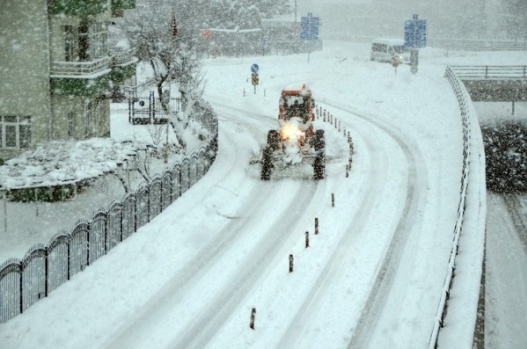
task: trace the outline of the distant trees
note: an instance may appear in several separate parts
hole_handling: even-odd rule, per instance
[[[527,191],[527,123],[515,121],[506,123],[482,125],[482,132],[485,146],[486,176],[487,188],[492,191],[509,193],[514,192],[523,192]]]
[[[259,28],[261,23],[261,18],[268,18],[274,15],[279,15],[288,13],[290,8],[287,0],[212,0],[210,3],[210,10],[207,24],[209,28],[228,29],[246,29]]]

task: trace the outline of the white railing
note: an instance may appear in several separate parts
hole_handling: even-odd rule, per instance
[[[447,313],[448,305],[456,269],[456,258],[458,254],[460,240],[464,229],[474,229],[473,223],[467,223],[467,219],[466,210],[468,205],[467,202],[471,201],[470,205],[472,215],[477,209],[481,210],[481,202],[476,202],[482,198],[474,196],[470,199],[468,195],[469,187],[469,177],[477,178],[477,166],[480,166],[475,159],[482,155],[476,153],[475,148],[480,140],[477,136],[474,142],[474,126],[471,120],[477,120],[470,105],[472,103],[469,95],[463,83],[456,75],[451,67],[447,67],[445,76],[450,83],[458,101],[463,131],[463,159],[460,186],[459,200],[457,212],[457,217],[452,236],[452,245],[448,264],[448,268],[437,310],[436,318],[429,341],[429,349],[436,349],[438,345],[439,334],[444,325],[445,318]],[[477,185],[481,183],[472,181],[473,185]],[[470,169],[475,170],[471,172]]]
[[[51,72],[51,77],[71,76],[78,77],[82,77],[91,75],[102,74],[106,72],[110,68],[111,64],[111,57],[103,57],[95,60],[89,61],[78,61],[74,62],[58,61],[52,63]]]
[[[457,77],[462,80],[500,80],[523,79],[527,79],[527,65],[509,66],[500,66],[484,65],[482,66],[450,66],[450,68]]]

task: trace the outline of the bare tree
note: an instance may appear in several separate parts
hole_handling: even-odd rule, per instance
[[[138,2],[135,10],[128,13],[123,22],[123,31],[136,55],[140,61],[149,64],[153,72],[153,79],[161,105],[165,113],[169,116],[169,106],[170,96],[166,96],[171,89],[170,84],[177,82],[182,101],[182,111],[178,118],[170,114],[172,126],[176,129],[176,135],[180,144],[184,147],[186,143],[181,136],[188,123],[188,117],[193,101],[201,97],[204,79],[200,71],[200,61],[194,38],[193,31],[187,28],[181,30],[178,18],[183,11],[169,1],[163,0],[150,0],[146,2]],[[182,1],[182,3],[193,4],[192,0]]]

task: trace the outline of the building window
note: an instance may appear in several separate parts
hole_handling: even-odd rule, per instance
[[[88,61],[90,60],[89,49],[90,45],[89,44],[89,36],[88,31],[89,27],[87,22],[86,21],[82,21],[78,29],[79,33],[79,57],[80,61]]]
[[[3,148],[28,148],[31,144],[31,117],[27,116],[11,116],[0,116],[0,146]]]
[[[65,51],[65,60],[68,62],[74,61],[76,58],[76,42],[75,37],[74,30],[73,26],[69,25],[65,26],[64,25],[64,29]]]
[[[90,28],[89,32],[91,45],[91,54],[93,58],[97,59],[108,55],[107,40],[107,29],[105,23],[94,23]]]
[[[84,20],[78,28],[79,36],[79,59],[82,61],[89,61],[104,57],[108,55],[107,38],[107,29],[105,23],[89,23]]]
[[[18,147],[17,146],[17,136],[16,131],[17,127],[12,125],[5,125],[5,147],[12,148]]]

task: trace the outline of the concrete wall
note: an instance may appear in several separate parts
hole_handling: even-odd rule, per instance
[[[47,4],[47,0],[2,0],[2,8],[0,15],[0,114],[5,115],[12,115],[31,116],[32,124],[32,142],[48,138],[48,125],[51,113],[50,101],[49,62]]]

